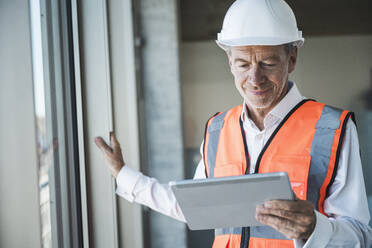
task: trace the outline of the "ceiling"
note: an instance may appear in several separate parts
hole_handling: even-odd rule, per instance
[[[292,8],[296,15],[299,29],[303,31],[304,36],[337,35],[366,34],[372,34],[372,0],[285,0]],[[182,39],[184,41],[195,41],[215,39],[217,34],[221,28],[224,15],[234,0],[180,0]]]

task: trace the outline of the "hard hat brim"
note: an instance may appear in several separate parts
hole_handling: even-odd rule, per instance
[[[224,50],[226,50],[230,47],[249,46],[273,46],[286,44],[291,43],[299,48],[300,47],[304,44],[304,38],[301,38],[293,40],[288,40],[288,38],[283,38],[283,39],[275,37],[245,37],[247,38],[243,38],[231,40],[215,40],[219,47],[220,47]]]

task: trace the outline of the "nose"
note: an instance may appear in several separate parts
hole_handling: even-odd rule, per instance
[[[247,73],[248,73],[248,81],[251,85],[255,86],[259,86],[260,84],[264,82],[264,77],[265,77],[259,66],[260,65],[252,65],[250,69],[249,69]]]

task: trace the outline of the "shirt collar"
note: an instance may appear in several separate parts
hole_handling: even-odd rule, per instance
[[[267,115],[264,120],[265,128],[266,128],[267,119],[268,120],[273,120],[271,121],[279,120],[283,120],[288,113],[300,102],[306,97],[302,96],[297,87],[295,83],[291,81],[288,82],[289,86],[289,89],[287,93],[283,98]],[[245,101],[244,100],[243,106],[243,110],[241,116],[242,121],[245,122],[246,120],[250,120],[248,121],[252,123],[254,122],[249,118],[248,111]]]

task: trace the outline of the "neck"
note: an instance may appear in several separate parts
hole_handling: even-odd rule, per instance
[[[251,119],[259,129],[260,130],[262,131],[264,128],[264,120],[266,116],[270,111],[273,108],[251,108],[251,107],[247,105],[248,112]]]

